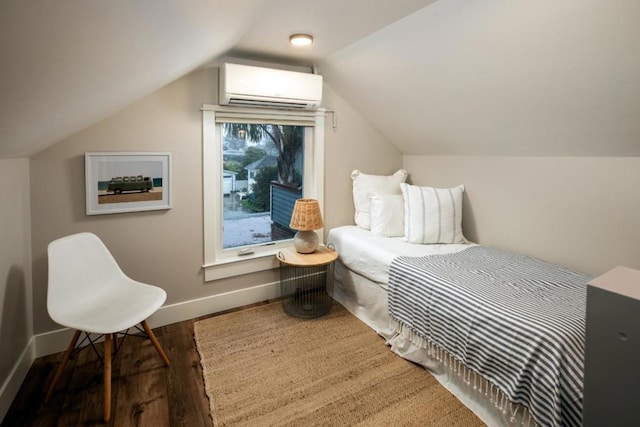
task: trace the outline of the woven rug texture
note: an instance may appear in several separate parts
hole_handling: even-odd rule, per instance
[[[403,359],[391,352],[381,337],[336,302],[327,316],[305,320],[291,317],[284,313],[281,301],[197,321],[194,325],[195,338],[204,374],[206,392],[209,398],[214,426],[465,426],[480,426],[484,424],[431,376],[426,370]]]

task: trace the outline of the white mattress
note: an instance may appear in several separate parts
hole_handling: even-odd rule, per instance
[[[326,244],[332,244],[338,253],[341,261],[351,270],[386,288],[389,276],[389,268],[393,259],[398,256],[422,256],[457,252],[476,244],[472,243],[464,244],[431,244],[423,245],[404,242],[402,237],[391,238],[374,235],[369,231],[356,226],[341,226],[330,230]]]

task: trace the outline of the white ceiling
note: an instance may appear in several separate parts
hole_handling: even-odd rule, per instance
[[[435,1],[436,0],[400,0],[371,2],[373,0],[269,0],[263,4],[258,14],[259,19],[249,26],[238,42],[233,46],[231,56],[248,55],[254,57],[263,56],[270,60],[282,58],[289,62],[298,62],[306,65],[318,61],[335,52],[379,30]],[[297,48],[289,45],[288,36],[295,33],[308,33],[315,37],[315,43],[309,48]]]
[[[160,0],[151,1],[129,0],[89,1],[67,0],[1,0],[0,5],[0,52],[2,59],[0,70],[0,158],[34,153],[102,119],[185,74],[229,49],[244,33],[248,24],[255,21],[263,0],[196,0],[182,1]]]
[[[125,0],[96,1],[58,0],[1,0],[0,9],[0,158],[30,155],[110,115],[185,74],[228,55],[302,65],[318,64],[326,82],[405,154],[479,155],[640,156],[640,3],[636,0],[534,0],[400,0],[377,2],[366,0]],[[295,50],[287,45],[288,34],[307,31],[316,37],[313,47]]]
[[[640,2],[633,0],[590,1],[582,0],[441,0],[325,58],[320,69],[329,83],[405,154],[544,156],[640,156]]]

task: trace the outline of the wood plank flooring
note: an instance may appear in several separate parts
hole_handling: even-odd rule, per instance
[[[166,368],[149,340],[137,337],[127,337],[112,365],[112,412],[111,421],[105,424],[103,420],[103,396],[102,365],[94,351],[88,347],[71,358],[55,391],[48,403],[44,404],[44,397],[64,353],[60,353],[36,359],[2,423],[1,427],[52,426],[89,426],[93,425],[116,426],[187,426],[191,427],[212,426],[208,400],[205,394],[201,367],[193,336],[194,319],[165,326],[153,330],[172,363]],[[98,351],[102,354],[102,344],[97,344]],[[219,315],[233,310],[214,314]]]

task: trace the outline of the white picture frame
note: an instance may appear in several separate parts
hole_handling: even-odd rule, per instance
[[[95,215],[170,209],[172,196],[171,183],[171,153],[165,152],[86,152],[85,160],[86,215]]]

